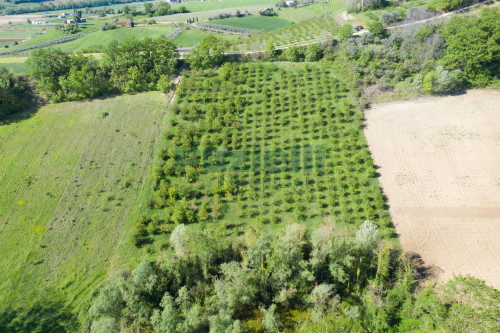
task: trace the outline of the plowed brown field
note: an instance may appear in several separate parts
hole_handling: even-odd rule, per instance
[[[434,266],[440,280],[446,280],[456,274],[469,274],[485,280],[489,284],[500,290],[500,91],[475,90],[459,96],[438,97],[377,106],[366,112],[366,127],[365,132],[375,163],[379,168],[380,182],[389,201],[390,211],[404,249],[420,254],[427,264]]]

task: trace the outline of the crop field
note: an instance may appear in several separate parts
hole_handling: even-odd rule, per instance
[[[157,140],[163,124],[162,120],[168,105],[168,98],[154,92],[83,102],[71,102],[44,106],[32,115],[28,110],[0,125],[0,221],[0,251],[5,254],[0,257],[0,308],[11,305],[29,305],[41,299],[64,300],[77,306],[100,279],[105,277],[111,258],[116,262],[120,259],[116,249],[121,242],[128,242],[127,233],[134,222],[132,217],[139,204],[145,180],[149,177]]]
[[[161,155],[164,160],[162,167],[156,170],[156,193],[147,206],[152,208],[148,215],[166,231],[171,230],[168,223],[219,223],[227,236],[236,236],[251,228],[280,228],[290,222],[298,222],[313,226],[323,222],[326,217],[331,217],[340,225],[353,229],[368,219],[381,226],[382,234],[391,238],[392,229],[362,130],[362,113],[355,105],[355,98],[330,70],[317,65],[278,66],[271,64],[250,64],[224,68],[219,72],[194,72],[184,76],[177,90],[176,102],[172,107],[172,116],[167,135],[169,143]],[[143,227],[149,230],[146,225],[151,221],[142,219]]]
[[[239,28],[257,30],[263,30],[267,32],[273,31],[286,26],[290,25],[290,22],[282,18],[272,17],[265,17],[257,16],[254,17],[229,18],[220,20],[213,20],[209,22],[212,23],[221,25],[225,25]]]
[[[27,69],[26,65],[25,64],[26,57],[0,57],[0,66],[8,69],[14,72],[15,73],[26,73]]]
[[[305,20],[299,23],[290,25],[280,29],[267,33],[263,33],[243,39],[238,43],[232,44],[232,49],[236,51],[253,50],[264,50],[268,39],[271,39],[277,47],[288,45],[299,44],[314,41],[322,41],[336,33],[338,26],[333,19],[314,18],[312,19]]]
[[[391,214],[403,248],[420,254],[427,264],[434,266],[440,280],[447,280],[458,274],[470,274],[482,279],[495,288],[500,288],[500,200],[500,162],[498,133],[500,93],[492,90],[478,90],[457,96],[437,97],[418,101],[380,105],[366,113],[366,135],[375,163],[379,166],[380,182],[387,196]]]

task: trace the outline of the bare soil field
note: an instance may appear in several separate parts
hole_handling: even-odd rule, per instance
[[[26,23],[28,19],[33,20],[41,20],[41,14],[39,13],[29,13],[31,14],[10,15],[1,15],[0,18],[0,26],[5,25],[9,25],[9,22],[12,22],[13,24],[22,23]]]
[[[384,192],[387,196],[391,214],[403,248],[420,254],[427,264],[433,266],[439,280],[446,280],[457,274],[469,274],[482,279],[495,288],[500,289],[500,91],[474,90],[462,95],[421,99],[414,101],[381,105],[367,111],[365,134],[376,165]]]

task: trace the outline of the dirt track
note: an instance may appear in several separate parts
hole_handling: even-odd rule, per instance
[[[380,182],[389,200],[390,211],[403,247],[407,250],[419,253],[428,264],[434,266],[440,280],[445,280],[456,274],[469,274],[484,279],[489,284],[500,290],[500,92],[490,91],[469,91],[465,95],[431,98],[409,102],[380,105],[366,112],[366,136],[376,165],[380,167],[377,171],[381,174]]]

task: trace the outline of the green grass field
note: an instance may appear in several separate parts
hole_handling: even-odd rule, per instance
[[[327,15],[329,14],[333,14],[341,12],[345,10],[346,10],[346,0],[329,0],[327,4],[324,0],[323,2],[318,2],[311,5],[304,7],[320,15],[325,15],[325,9]]]
[[[185,30],[178,37],[173,40],[174,44],[178,47],[193,47],[195,43],[198,44],[203,37],[209,33],[199,31]],[[237,36],[222,34],[216,34],[220,37],[234,42],[239,39]]]
[[[284,8],[278,11],[278,17],[283,18],[291,22],[297,23],[302,21],[316,17],[320,16],[319,15],[313,11],[309,10],[308,7],[304,7],[298,8],[294,7],[296,8]]]
[[[150,215],[164,232],[149,234],[159,246],[149,250],[157,253],[167,240],[165,234],[173,229],[172,223],[188,223],[190,228],[203,228],[204,223],[217,226],[227,237],[236,237],[250,230],[276,229],[295,222],[303,223],[310,227],[316,226],[330,216],[340,225],[353,229],[367,219],[381,226],[384,236],[391,238],[392,227],[362,130],[363,113],[355,106],[356,98],[334,72],[317,64],[281,64],[239,64],[219,72],[193,72],[186,75],[178,86],[176,103],[172,108],[172,122],[167,135],[169,142],[162,154],[164,161],[162,169],[156,171],[156,192],[152,199]],[[183,204],[188,212],[182,213],[178,210]]]
[[[115,265],[122,259],[116,250],[120,243],[126,243],[132,219],[142,199],[145,180],[149,175],[165,113],[168,107],[168,98],[157,92],[127,95],[88,102],[71,102],[44,106],[34,114],[20,114],[0,126],[0,230],[0,250],[3,254],[0,258],[0,309],[10,306],[28,306],[41,299],[63,300],[76,307],[100,280],[105,277],[111,261]]]
[[[274,6],[277,1],[271,0],[250,0],[252,1],[244,0],[212,0],[203,2],[199,1],[187,2],[179,4],[172,5],[173,10],[181,6],[185,6],[190,12],[198,12],[217,9],[232,9],[230,8],[238,9],[241,7],[250,6]]]
[[[203,36],[204,36],[208,33],[200,32],[201,31],[184,30],[178,37],[173,40],[174,44],[178,47],[193,47],[195,43],[199,43]]]
[[[80,51],[93,48],[106,46],[112,41],[122,42],[127,39],[134,37],[138,39],[142,39],[146,37],[155,38],[166,36],[175,29],[173,26],[161,25],[156,26],[125,28],[120,28],[112,30],[95,32],[85,37],[64,44],[60,44],[60,48],[67,51]]]
[[[256,30],[263,30],[267,32],[273,31],[286,26],[290,25],[290,22],[282,18],[274,17],[251,16],[253,17],[230,18],[219,20],[213,20],[208,23],[211,23],[229,26],[240,28]]]
[[[26,73],[27,69],[27,67],[25,63],[26,57],[0,57],[0,66],[4,67],[10,70],[15,73]]]

